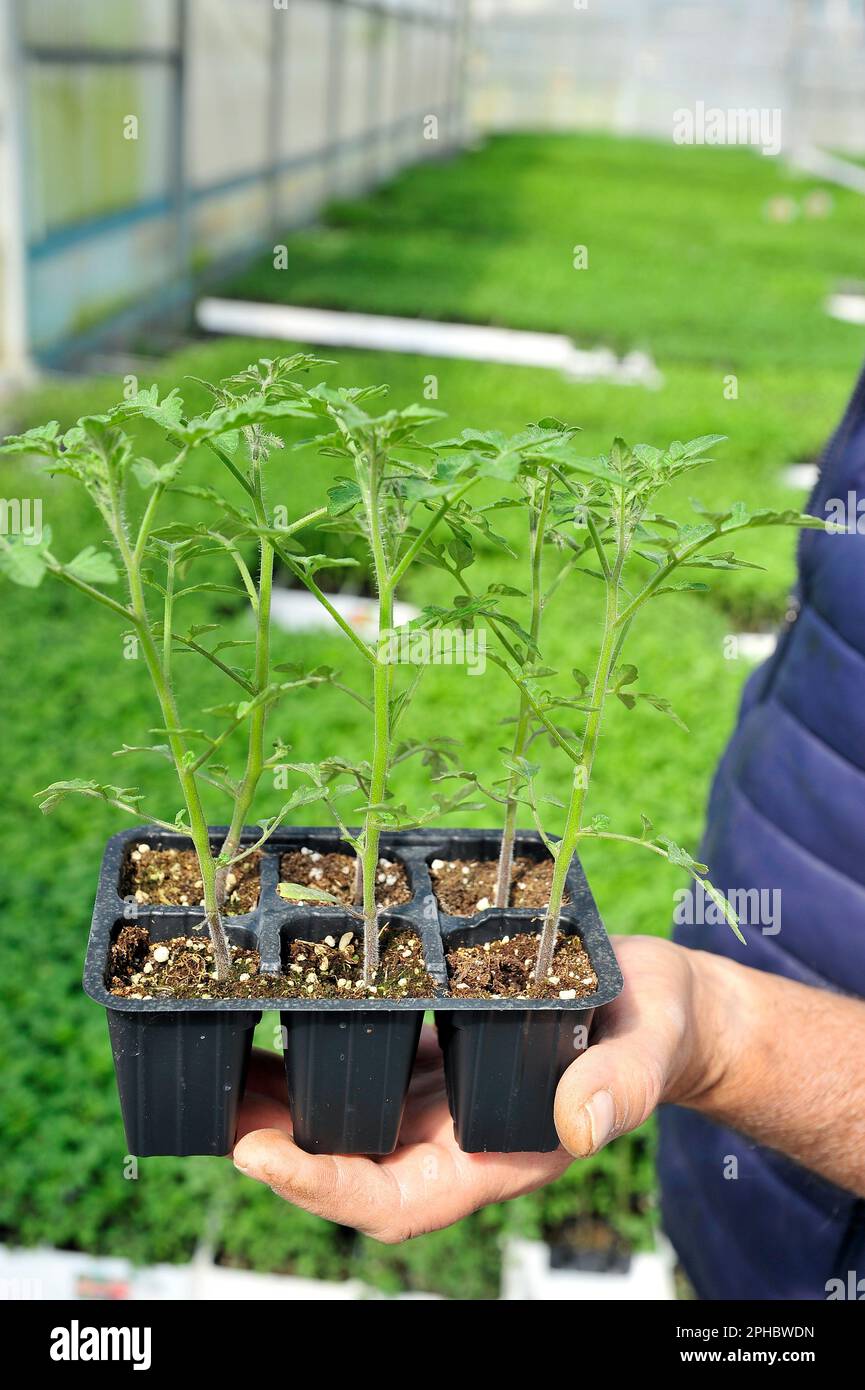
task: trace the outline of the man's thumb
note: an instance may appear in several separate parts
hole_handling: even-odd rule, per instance
[[[652,1112],[661,1098],[666,1070],[660,1057],[645,1054],[645,1034],[640,1034],[640,1048],[623,1039],[610,1038],[593,1045],[567,1068],[557,1088],[554,1113],[556,1127],[561,1143],[574,1157],[587,1157],[595,1153],[613,1138],[642,1124]]]

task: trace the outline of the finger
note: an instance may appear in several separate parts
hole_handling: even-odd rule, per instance
[[[269,1129],[280,1130],[289,1136],[293,1136],[293,1128],[289,1112],[284,1102],[280,1103],[265,1096],[252,1094],[248,1092],[240,1108],[238,1118],[236,1144],[243,1137],[256,1130]]]
[[[653,1037],[648,1030],[635,1030],[627,1035],[608,1037],[593,1045],[566,1070],[558,1086],[555,1101],[555,1124],[562,1144],[574,1157],[586,1157],[596,1152],[616,1136],[636,1128],[648,1118],[661,1099],[669,1070],[672,1052],[663,1035]]]
[[[273,1053],[260,1049],[254,1049],[251,1055],[246,1085],[246,1093],[252,1092],[283,1104],[287,1104],[287,1088],[284,1061],[281,1054]]]
[[[389,1208],[399,1201],[399,1191],[388,1190],[395,1186],[379,1165],[367,1158],[312,1155],[302,1150],[278,1127],[249,1132],[235,1144],[233,1156],[235,1166],[246,1175],[269,1186],[277,1195],[306,1211],[341,1225],[348,1225],[373,1237],[388,1239]]]
[[[424,1025],[421,1030],[420,1038],[416,1058],[416,1067],[440,1067],[442,1060],[442,1056],[436,1027],[429,1025]]]

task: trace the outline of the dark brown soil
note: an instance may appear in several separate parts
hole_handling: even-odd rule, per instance
[[[539,936],[529,933],[519,933],[484,945],[459,947],[447,955],[452,995],[463,998],[525,997],[569,1000],[587,996],[597,988],[598,981],[587,954],[577,937],[559,935],[551,973],[543,983],[536,983],[532,976],[537,957]]]
[[[298,940],[291,942],[286,980],[286,997],[334,998],[371,997],[393,999],[430,997],[436,993],[436,986],[425,965],[421,940],[413,931],[402,931],[389,936],[385,928],[382,938],[379,970],[374,987],[368,988],[362,984],[363,946],[361,935],[348,930],[337,938],[326,937],[323,943]]]
[[[197,907],[202,905],[203,886],[197,856],[194,850],[154,849],[142,842],[130,854],[123,877],[122,896],[130,896],[143,905],[184,906]],[[226,911],[232,916],[253,911],[258,901],[260,886],[260,855],[257,851],[240,861],[229,870],[227,881]]]
[[[244,947],[230,946],[235,978],[223,984],[214,979],[212,949],[205,929],[201,934],[182,936],[152,943],[147,929],[130,923],[122,928],[110,951],[108,970],[109,990],[115,996],[136,999],[175,998],[222,999],[352,998],[359,997],[396,999],[430,997],[435,993],[435,984],[426,971],[420,938],[410,931],[383,936],[380,967],[375,987],[362,986],[362,939],[349,932],[340,937],[344,949],[330,936],[322,943],[292,942],[289,968],[285,974],[261,973],[258,952]]]
[[[109,953],[108,977],[110,993],[119,997],[149,999],[161,997],[215,999],[251,999],[284,997],[284,983],[281,976],[261,973],[258,951],[230,944],[234,978],[222,984],[214,978],[212,949],[205,927],[201,933],[175,937],[168,940],[151,942],[148,929],[130,923],[122,928]]]
[[[304,848],[283,854],[280,867],[281,881],[317,888],[329,893],[345,906],[353,906],[356,858],[352,855],[337,852],[323,853]],[[409,902],[412,896],[405,867],[401,862],[379,859],[376,887],[376,902],[379,907],[394,908]]]
[[[496,861],[458,860],[433,860],[430,866],[430,875],[437,900],[443,911],[456,916],[470,916],[494,906],[498,865]],[[505,906],[517,908],[544,908],[548,902],[554,865],[552,860],[547,858],[537,862],[527,857],[515,857],[512,867],[510,900]]]

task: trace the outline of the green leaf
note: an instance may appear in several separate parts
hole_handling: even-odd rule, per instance
[[[181,422],[183,413],[183,401],[175,387],[159,402],[157,385],[153,383],[152,387],[140,389],[136,394],[111,409],[110,416],[116,419],[126,419],[138,415],[158,423],[166,430],[175,431]]]
[[[222,406],[204,416],[197,417],[178,427],[177,432],[186,443],[195,444],[229,434],[237,429],[265,423],[283,418],[312,418],[312,413],[306,406],[295,401],[282,401],[268,403],[263,396],[258,395],[229,406]]]
[[[645,701],[656,710],[672,720],[676,725],[686,732],[690,732],[687,725],[676,713],[667,699],[646,693],[640,692],[637,698]]]
[[[498,596],[511,597],[526,597],[525,591],[516,588],[505,583],[493,583],[488,586],[487,592]]]
[[[665,850],[668,858],[673,864],[687,869],[696,876],[701,876],[707,873],[707,866],[695,860],[688,851],[679,846],[667,836],[658,836],[657,841]]]
[[[280,882],[277,887],[278,896],[290,901],[306,901],[336,905],[340,905],[340,899],[324,890],[307,885],[302,885],[290,882]]]
[[[737,558],[731,551],[713,554],[702,554],[681,562],[681,568],[701,568],[721,570],[754,569],[759,570],[764,570],[765,566]]]
[[[97,798],[111,804],[123,802],[136,806],[142,799],[142,794],[134,788],[127,788],[80,779],[71,779],[54,783],[34,795],[40,798],[39,808],[45,814],[49,814],[69,795],[80,794]]]
[[[139,458],[132,464],[132,471],[142,488],[148,489],[157,485],[167,485],[173,481],[178,474],[180,463],[179,459],[159,466],[147,458]]]
[[[726,921],[730,925],[739,941],[743,944],[747,944],[744,936],[740,928],[740,922],[736,912],[723,893],[714,886],[707,877],[701,877],[699,881],[704,891],[722,912]]]
[[[26,588],[35,588],[40,585],[47,569],[44,551],[48,544],[43,531],[43,537],[38,544],[28,543],[28,538],[22,535],[0,536],[0,571],[14,583]]]
[[[726,436],[718,434],[714,434],[699,437],[684,445],[679,446],[681,452],[679,456],[686,459],[692,459],[704,455],[710,450],[726,440]]]
[[[60,456],[60,442],[58,436],[59,425],[57,421],[51,421],[43,425],[32,428],[19,435],[9,435],[0,446],[0,454],[22,454],[35,453],[52,459]]]
[[[119,576],[112,556],[104,551],[100,551],[92,545],[86,547],[76,556],[64,566],[65,570],[75,578],[91,584],[112,584],[118,582]]]
[[[349,511],[355,506],[362,501],[362,494],[359,485],[353,480],[341,477],[335,485],[328,489],[328,513],[332,516],[339,516]]]

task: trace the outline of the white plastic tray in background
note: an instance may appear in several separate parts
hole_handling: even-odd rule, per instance
[[[206,331],[250,337],[271,338],[312,345],[413,354],[430,357],[453,358],[559,370],[574,381],[602,380],[624,385],[660,386],[662,378],[650,355],[635,350],[620,360],[609,348],[578,349],[566,335],[461,323],[453,323],[238,300],[204,297],[196,305],[196,323]]]
[[[305,589],[294,590],[275,585],[272,592],[271,613],[273,622],[281,629],[294,633],[319,630],[338,631],[337,625],[313,594]],[[376,638],[378,629],[378,606],[376,600],[368,597],[348,594],[329,594],[328,599],[339,614],[365,640],[372,641]],[[397,600],[394,604],[394,627],[400,627],[418,617],[420,609]]]
[[[16,1249],[0,1246],[0,1301],[232,1301],[357,1301],[386,1297],[358,1280],[326,1281],[216,1267],[205,1250],[186,1265],[161,1264],[139,1267],[124,1259],[57,1250],[47,1247]],[[396,1296],[401,1300],[435,1300],[435,1294],[413,1293]]]
[[[634,1254],[626,1273],[600,1273],[552,1269],[550,1263],[550,1249],[546,1242],[513,1238],[507,1241],[504,1251],[501,1300],[508,1301],[670,1301],[676,1298],[673,1270],[675,1257],[667,1241],[659,1237],[656,1250]]]

